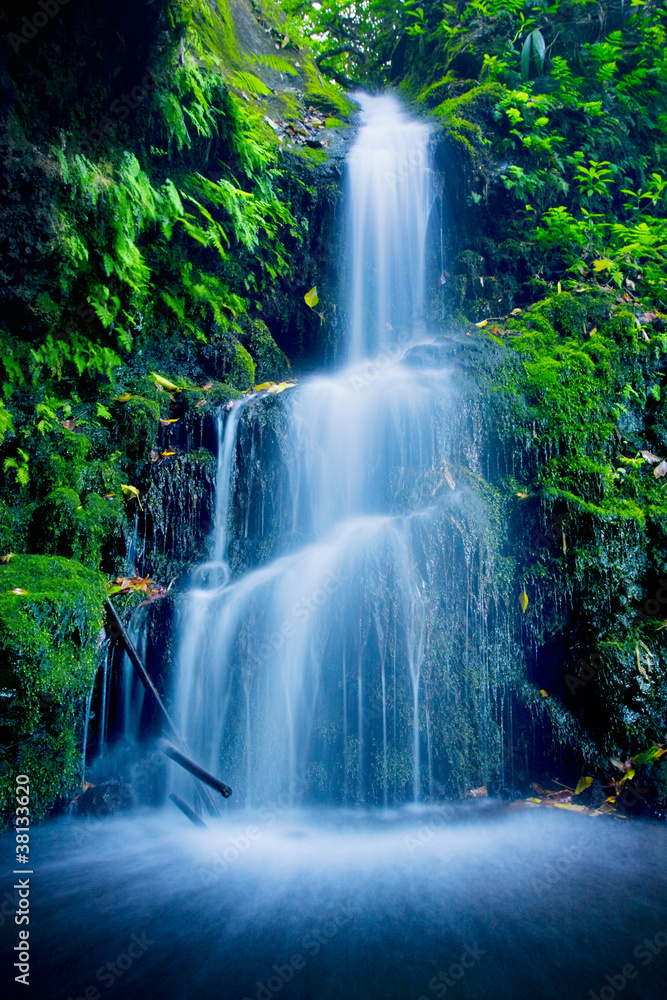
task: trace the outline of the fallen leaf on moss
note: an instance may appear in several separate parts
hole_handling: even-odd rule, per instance
[[[4,564],[8,564],[12,559],[15,555],[14,553],[10,552],[0,558],[0,563]]]
[[[161,376],[154,372],[151,372],[151,374],[155,379],[157,384],[163,388],[170,392],[179,392],[182,390],[173,383]]]
[[[639,453],[645,460],[647,463],[652,464],[660,463],[662,461],[660,458],[649,451],[645,450],[641,450]]]
[[[654,474],[655,478],[661,478],[667,475],[667,460],[660,463],[654,470]]]
[[[547,698],[549,697],[548,692],[544,689],[540,689],[540,694],[543,698]]]
[[[474,324],[477,328],[481,328],[485,327],[488,323],[488,320],[484,320]]]
[[[524,588],[520,594],[518,600],[523,613],[525,613],[528,606],[529,601],[528,596]]]
[[[18,595],[25,595],[29,592],[28,591],[22,588],[15,588],[11,590],[11,593]]]
[[[132,393],[127,392],[114,398],[114,402],[124,403],[128,401],[132,398]]]

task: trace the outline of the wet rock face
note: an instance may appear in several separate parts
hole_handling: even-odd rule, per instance
[[[76,815],[89,819],[98,818],[105,818],[120,812],[128,811],[135,803],[134,793],[131,786],[115,781],[109,781],[103,784],[89,787],[76,799],[75,810]]]

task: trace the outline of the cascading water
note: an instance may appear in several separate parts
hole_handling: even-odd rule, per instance
[[[394,343],[398,334],[414,333],[416,324],[423,319],[425,239],[429,204],[429,131],[426,125],[408,117],[393,96],[370,98],[361,95],[362,114],[360,131],[348,158],[347,206],[348,210],[347,238],[351,249],[351,260],[347,294],[351,311],[349,353],[351,360],[368,358]]]
[[[197,570],[183,611],[177,677],[173,698],[179,726],[194,754],[215,771],[222,769],[245,804],[285,791],[304,800],[375,802],[414,800],[433,791],[431,697],[425,697],[424,675],[434,671],[424,660],[429,629],[442,611],[430,538],[452,520],[451,498],[460,499],[449,469],[460,447],[451,431],[448,371],[435,363],[426,368],[403,362],[409,345],[427,340],[423,326],[425,237],[429,210],[429,134],[426,125],[408,120],[394,97],[363,98],[362,126],[349,158],[347,229],[352,247],[349,300],[351,365],[329,376],[314,377],[282,397],[285,479],[278,504],[280,521],[276,556],[234,579]],[[235,437],[241,414],[238,404],[229,412],[220,444],[216,523],[212,546],[215,561],[223,563],[227,544]],[[249,506],[240,483],[235,505],[245,507],[244,534],[248,534]],[[261,403],[246,407],[250,423]]]
[[[7,857],[3,914],[25,912],[16,879],[30,878],[30,986],[42,997],[98,997],[112,988],[125,998],[240,1000],[313,999],[415,1000],[419,998],[583,1000],[584,996],[665,1000],[665,832],[662,826],[549,810],[520,810],[492,799],[398,809],[297,809],[301,789],[309,799],[388,803],[439,793],[438,782],[458,763],[464,784],[482,776],[488,759],[502,752],[503,666],[517,654],[492,580],[491,545],[473,486],[484,482],[486,446],[472,380],[449,374],[436,344],[400,349],[383,339],[395,332],[407,344],[419,316],[421,294],[411,280],[372,327],[361,319],[354,366],[281,395],[237,405],[219,422],[216,517],[209,562],[197,569],[181,609],[181,645],[173,702],[193,754],[236,786],[233,800],[262,803],[196,829],[173,807],[103,820],[60,821],[30,827],[30,872],[16,872],[18,827],[1,840]],[[360,243],[357,279],[370,297],[405,268],[424,268],[407,240],[371,250],[382,207],[377,176]],[[406,150],[424,130],[416,125],[406,145],[402,128],[412,128],[393,101],[365,101],[366,121],[355,150],[386,139],[379,169],[401,176]],[[427,205],[388,187],[396,233],[407,233],[410,205]],[[17,927],[3,916],[0,958],[10,971],[17,960]],[[363,354],[384,344],[384,354],[367,364]],[[351,172],[351,204],[362,194]],[[408,175],[404,183],[426,186],[427,178]],[[273,477],[256,484],[268,464]]]

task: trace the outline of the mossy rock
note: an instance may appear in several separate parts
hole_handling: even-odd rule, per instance
[[[0,808],[6,821],[11,807],[15,774],[28,774],[31,784],[31,816],[38,820],[50,810],[60,796],[72,793],[80,776],[81,761],[80,736],[82,703],[92,684],[98,665],[98,641],[103,625],[106,593],[103,576],[72,561],[55,557],[19,555],[0,567],[0,732],[2,736],[2,775],[0,779]]]
[[[125,402],[117,402],[113,409],[113,414],[118,423],[119,436],[129,457],[133,460],[146,459],[156,440],[159,427],[160,411],[160,404],[157,398],[152,399],[142,395],[132,395],[130,399]]]
[[[261,320],[255,320],[250,323],[250,328],[247,338],[247,346],[255,362],[256,368],[255,376],[259,384],[268,381],[282,382],[290,377],[291,373],[288,358],[275,342],[267,325]]]
[[[255,370],[255,363],[247,350],[239,342],[234,347],[234,352],[227,381],[237,389],[243,391],[254,386],[256,381]]]

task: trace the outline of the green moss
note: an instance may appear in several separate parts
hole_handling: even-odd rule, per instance
[[[445,120],[454,117],[464,119],[468,122],[483,110],[488,110],[492,104],[499,100],[505,92],[505,88],[499,84],[494,82],[479,85],[456,97],[444,100],[433,110],[433,114]]]
[[[13,557],[9,563],[0,565],[0,684],[3,696],[0,702],[0,731],[2,735],[2,777],[0,781],[0,807],[5,818],[10,805],[14,778],[17,773],[27,773],[31,780],[31,812],[35,818],[43,817],[59,796],[73,791],[80,772],[79,727],[81,703],[93,681],[98,664],[97,643],[103,624],[103,607],[106,596],[103,576],[76,563],[60,558],[27,555]]]
[[[302,68],[305,79],[305,88],[307,100],[320,110],[330,113],[337,113],[341,116],[347,116],[354,110],[354,106],[344,93],[323,78],[311,56],[304,56],[302,60]]]
[[[208,405],[212,407],[217,408],[225,405],[232,400],[237,399],[242,397],[242,392],[227,383],[214,383],[213,387],[205,396]]]
[[[249,323],[249,331],[247,335],[247,345],[256,365],[255,377],[258,383],[269,381],[281,382],[290,377],[290,367],[289,360],[276,344],[266,324],[261,320],[254,320]]]
[[[256,381],[255,374],[255,364],[251,356],[248,352],[242,345],[237,343],[235,347],[232,361],[228,377],[229,383],[238,389],[242,391],[253,387]]]

